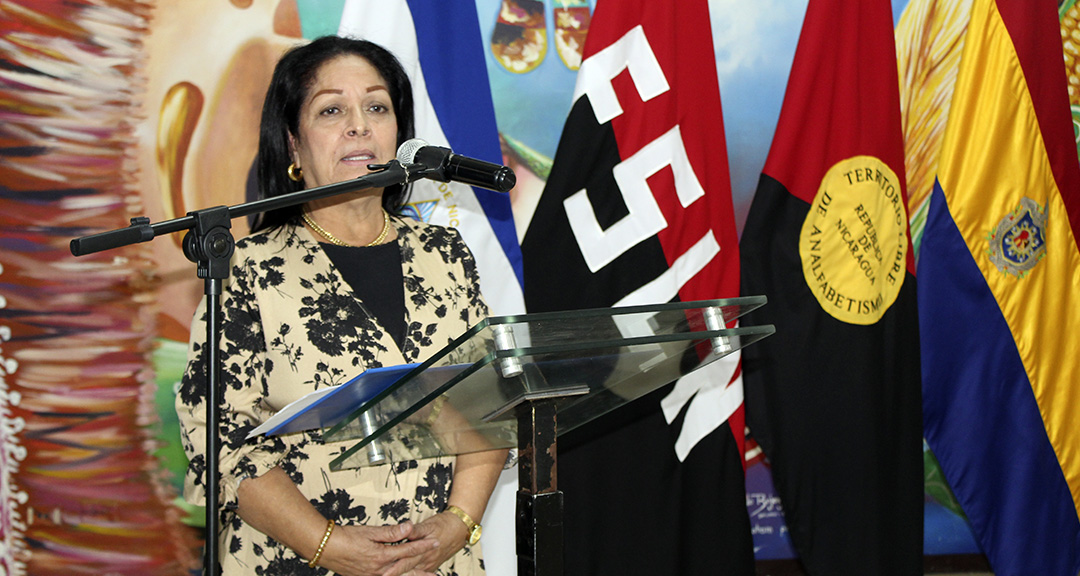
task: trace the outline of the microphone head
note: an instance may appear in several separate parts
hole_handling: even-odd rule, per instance
[[[406,165],[414,163],[416,154],[421,148],[429,146],[428,142],[419,138],[413,138],[401,144],[397,150],[396,158],[401,163]]]
[[[499,192],[509,192],[516,184],[516,175],[510,167],[502,166],[494,173],[494,185],[489,188]]]

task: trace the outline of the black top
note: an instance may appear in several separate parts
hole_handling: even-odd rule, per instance
[[[343,278],[351,287],[354,293],[361,301],[365,311],[387,330],[400,349],[403,345],[406,331],[405,316],[405,301],[400,253],[397,240],[370,247],[345,247],[327,243],[321,243],[322,248]]]

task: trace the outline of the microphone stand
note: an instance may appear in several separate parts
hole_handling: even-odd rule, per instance
[[[187,258],[197,264],[197,276],[204,279],[207,317],[206,330],[207,361],[206,420],[207,424],[205,481],[206,497],[206,533],[204,553],[204,575],[219,575],[218,511],[219,493],[218,460],[220,451],[219,434],[220,405],[222,398],[219,385],[221,372],[220,346],[222,281],[229,277],[229,262],[234,249],[234,239],[230,231],[231,219],[296,205],[309,201],[370,188],[382,188],[398,184],[404,185],[426,175],[425,167],[417,165],[403,165],[395,159],[386,164],[368,166],[377,171],[351,180],[227,207],[219,206],[189,212],[187,216],[151,224],[148,217],[133,217],[128,227],[72,239],[69,248],[75,257],[151,240],[157,236],[188,229],[183,241],[183,250]]]

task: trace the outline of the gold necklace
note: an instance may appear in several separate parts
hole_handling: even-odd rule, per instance
[[[334,245],[346,247],[354,246],[339,239],[323,228],[313,220],[305,207],[302,213],[302,220],[318,234]],[[369,247],[381,244],[388,234],[390,229],[390,220],[389,215],[384,208],[382,211],[383,217],[383,226],[379,235],[371,242],[365,245]]]

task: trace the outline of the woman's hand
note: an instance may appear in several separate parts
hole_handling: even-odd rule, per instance
[[[406,574],[421,576],[435,576],[422,565],[425,558],[441,549],[440,540],[434,537],[422,537],[417,532],[419,527],[408,521],[398,525],[384,526],[337,526],[327,541],[324,551],[318,564],[343,576],[400,576]]]
[[[415,569],[425,554],[439,547],[439,542],[435,537],[425,538],[415,533],[417,527],[409,521],[401,524],[389,526],[336,526],[327,540],[318,564],[344,576],[401,576]],[[285,471],[280,468],[273,468],[262,476],[247,479],[240,483],[238,490],[239,515],[250,525],[294,550],[307,560],[314,556],[327,527],[327,521],[300,492]],[[430,574],[418,571],[411,574]]]
[[[425,550],[417,557],[418,563],[416,568],[433,572],[456,553],[464,547],[468,536],[468,530],[460,518],[448,512],[442,512],[426,519],[414,527],[410,539],[417,543],[434,541],[438,544]]]
[[[446,504],[458,506],[477,522],[481,522],[490,497],[507,456],[507,450],[489,450],[458,455],[454,467],[451,494]],[[419,558],[418,569],[434,571],[465,546],[470,532],[460,517],[444,511],[422,521],[415,526],[409,539],[415,541],[435,540],[440,544],[422,553]],[[454,412],[443,408],[443,415]]]

